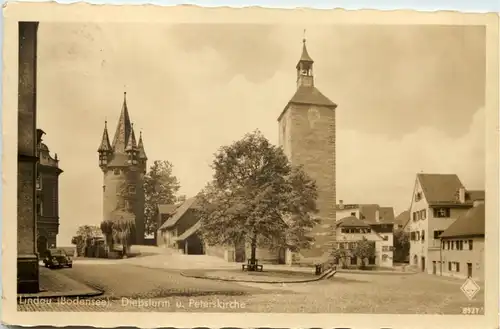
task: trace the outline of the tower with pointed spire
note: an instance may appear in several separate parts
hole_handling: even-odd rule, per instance
[[[137,142],[133,125],[130,119],[127,103],[126,93],[124,93],[124,98],[120,116],[112,143],[110,141],[108,131],[107,122],[106,120],[100,146],[98,147],[99,161],[99,166],[103,173],[103,220],[112,220],[117,216],[121,216],[125,213],[134,217],[135,223],[135,228],[132,234],[132,244],[143,244],[145,231],[144,212],[145,200],[143,182],[147,167],[147,157],[144,148],[141,131],[139,141]]]
[[[321,93],[316,87],[314,81],[313,66],[314,62],[307,50],[305,36],[302,43],[302,54],[296,66],[297,75],[296,86],[296,91],[281,113],[278,119],[280,132],[279,141],[291,163],[295,165],[302,165],[307,174],[316,181],[318,192],[317,204],[319,224],[314,227],[311,233],[314,238],[314,243],[311,249],[303,250],[293,257],[290,253],[286,262],[290,263],[293,259],[321,257],[328,252],[335,238],[336,206],[336,128],[335,113],[337,105]]]

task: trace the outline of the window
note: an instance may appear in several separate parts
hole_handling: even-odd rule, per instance
[[[43,211],[42,203],[41,201],[37,203],[37,215],[41,216]]]
[[[352,242],[348,243],[349,250],[350,249],[355,249],[356,245],[356,243]]]
[[[439,236],[445,231],[441,230],[435,230],[433,233],[434,237],[433,235],[434,239],[439,239]]]
[[[113,171],[115,176],[116,175],[120,175],[120,169],[116,168],[118,169],[114,169]]]
[[[461,240],[459,242],[458,240],[459,248],[457,249],[462,250],[463,250],[463,242],[465,241]]]
[[[422,219],[426,219],[426,215],[427,213],[426,209],[422,209],[424,210],[421,210],[421,215]]]
[[[374,265],[376,264],[376,260],[375,257],[369,257],[368,260],[368,264],[370,265]]]
[[[415,212],[413,212],[413,221],[416,221],[417,219],[417,213]]]
[[[40,173],[38,176],[37,174],[36,184],[36,188],[37,190],[41,190],[42,188],[42,177]]]
[[[382,246],[382,251],[385,252],[389,251],[389,246]]]
[[[336,256],[333,260],[334,265],[339,265],[339,261],[337,257]]]
[[[448,208],[434,208],[434,217],[439,218],[449,218],[450,216],[450,209]]]
[[[423,229],[421,235],[421,240],[424,241],[425,241],[425,232]]]
[[[104,185],[101,187],[103,188],[103,192],[107,191],[106,190],[106,186]]]
[[[136,187],[133,185],[129,185],[128,188],[128,192],[131,194],[135,194],[136,192]]]
[[[460,263],[459,262],[455,262],[455,270],[456,272],[460,272]]]
[[[442,247],[441,245],[442,249],[445,249],[445,241],[442,241]]]
[[[387,236],[383,236],[383,239],[384,241],[388,241],[389,237]]]
[[[415,202],[417,202],[421,200],[422,198],[422,194],[421,192],[417,192],[416,194],[415,192]]]
[[[351,212],[351,216],[356,216],[356,212]]]
[[[473,240],[467,240],[469,241],[468,246],[469,244],[469,250],[473,250]]]
[[[450,250],[450,241],[447,241],[447,249]]]

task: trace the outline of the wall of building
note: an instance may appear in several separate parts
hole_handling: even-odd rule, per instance
[[[285,134],[287,134],[284,139],[290,148],[288,152],[293,165],[303,165],[306,172],[311,178],[315,180],[318,188],[317,206],[319,211],[317,217],[322,221],[312,231],[315,241],[311,249],[300,252],[305,257],[315,257],[322,256],[330,247],[331,243],[335,238],[336,204],[336,167],[335,162],[336,146],[335,111],[330,108],[291,104],[289,108],[286,121]],[[315,116],[309,112],[311,108],[315,109]]]
[[[442,273],[436,272],[441,275],[446,276],[461,278],[468,278],[468,272],[467,263],[472,264],[472,279],[479,281],[484,281],[484,248],[485,242],[484,237],[479,238],[450,239],[443,239],[444,242],[461,240],[464,241],[464,245],[463,250],[453,250],[441,249]],[[450,262],[456,262],[460,264],[457,272],[455,267],[452,263],[452,268],[450,272],[449,265]],[[473,249],[469,251],[469,240],[473,240]]]
[[[370,241],[373,241],[375,244],[375,265],[382,267],[393,267],[393,260],[392,251],[385,250],[384,246],[388,246],[392,241],[392,239],[387,241],[383,240],[382,236],[372,230],[370,233],[342,233],[340,226],[336,231],[337,242],[341,243],[344,242],[348,243],[351,242],[357,242],[363,239],[363,237]],[[382,235],[393,235],[391,234],[385,233]],[[387,254],[387,257],[382,256]]]
[[[144,201],[143,174],[140,170],[132,171],[126,166],[121,168],[110,168],[104,173],[103,190],[103,219],[112,219],[112,214],[117,208],[121,207],[126,208],[134,214],[135,218],[135,225],[134,244],[142,244],[144,239]],[[128,186],[135,186],[135,193],[129,193]]]

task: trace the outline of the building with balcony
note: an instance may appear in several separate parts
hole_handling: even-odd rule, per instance
[[[441,245],[440,235],[447,229],[461,216],[467,213],[467,211],[473,207],[475,201],[484,201],[485,191],[472,191],[465,188],[456,174],[431,174],[419,173],[416,177],[410,209],[410,217],[405,227],[410,234],[410,264],[419,268],[422,272],[433,273],[438,273],[438,265],[433,265],[440,261]]]

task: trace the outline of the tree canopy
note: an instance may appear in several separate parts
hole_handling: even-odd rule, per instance
[[[173,174],[173,165],[168,161],[155,160],[144,178],[145,208],[145,234],[154,234],[158,228],[158,224],[156,219],[157,213],[157,208],[158,204],[170,204],[177,201],[176,194],[180,187],[179,181]]]
[[[198,196],[198,209],[201,219],[201,232],[205,241],[212,245],[219,244],[232,244],[245,241],[252,243],[252,255],[254,255],[256,244],[262,244],[271,247],[287,247],[296,251],[302,248],[308,248],[313,239],[306,234],[318,221],[313,217],[317,210],[316,206],[317,190],[315,182],[299,167],[292,166],[280,147],[272,145],[258,130],[227,146],[223,146],[216,152],[212,167],[214,171],[213,179]]]

